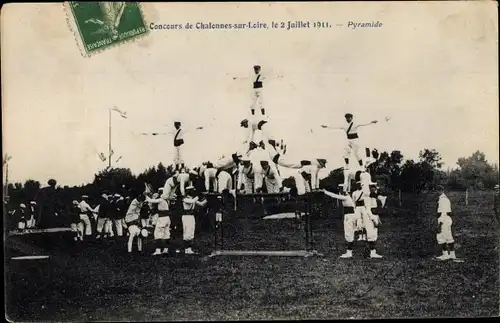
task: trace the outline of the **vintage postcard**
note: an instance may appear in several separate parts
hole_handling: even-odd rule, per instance
[[[497,2],[489,1],[185,3],[177,2],[69,2],[53,3],[10,3],[1,8],[2,129],[5,298],[6,319],[13,322],[58,321],[169,321],[349,319],[455,317],[498,317],[500,312],[500,252],[498,26]]]

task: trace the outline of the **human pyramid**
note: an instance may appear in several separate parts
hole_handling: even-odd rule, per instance
[[[375,248],[380,220],[376,212],[377,208],[385,205],[385,197],[380,195],[367,168],[376,161],[378,154],[376,150],[365,149],[366,156],[362,156],[359,141],[358,128],[377,123],[377,120],[366,124],[354,123],[353,115],[349,113],[345,114],[346,125],[338,127],[320,126],[327,129],[337,129],[345,131],[347,140],[344,152],[344,183],[340,185],[339,195],[319,188],[319,170],[327,168],[327,160],[321,157],[308,160],[294,160],[288,157],[286,145],[272,134],[263,104],[263,87],[265,78],[261,72],[261,67],[257,65],[254,68],[255,77],[252,85],[253,101],[250,108],[251,116],[241,121],[240,126],[248,130],[248,134],[242,144],[229,154],[223,156],[214,162],[208,161],[190,170],[185,167],[183,156],[185,145],[184,131],[179,120],[174,121],[174,165],[176,172],[166,183],[160,199],[152,200],[148,198],[148,202],[159,203],[163,200],[174,202],[177,196],[193,195],[192,180],[197,177],[204,179],[206,191],[232,195],[262,193],[260,194],[287,193],[293,188],[284,187],[279,168],[285,168],[297,170],[292,176],[295,180],[297,194],[302,195],[313,192],[322,191],[328,196],[342,201],[345,216],[344,227],[347,244],[347,252],[340,257],[351,258],[355,232],[359,232],[358,240],[367,240],[370,245],[370,258],[381,258]],[[186,207],[193,208],[197,202],[184,204],[184,208],[181,212],[188,213]],[[184,230],[191,231],[190,227],[194,225],[194,220],[190,220],[192,224],[183,225]],[[182,192],[173,193],[181,182]],[[357,166],[350,163],[352,156],[357,160]],[[164,205],[166,210],[174,207],[170,205]],[[262,115],[256,115],[255,110],[260,110]],[[184,189],[184,182],[189,183],[187,189]],[[178,178],[187,178],[180,182]],[[195,129],[202,130],[203,126]]]
[[[208,201],[200,192],[216,193],[223,203],[239,195],[257,194],[262,198],[254,198],[255,203],[261,203],[267,194],[305,195],[318,192],[342,201],[344,213],[344,228],[348,251],[340,257],[351,258],[355,234],[358,233],[358,241],[365,240],[370,244],[370,258],[380,258],[375,249],[380,221],[377,210],[385,205],[385,197],[380,195],[368,169],[377,161],[378,151],[365,148],[365,155],[361,154],[361,147],[359,143],[358,128],[378,122],[374,121],[366,124],[357,124],[350,113],[345,115],[346,122],[344,126],[336,127],[320,126],[324,128],[344,130],[347,138],[344,154],[344,181],[336,193],[320,189],[319,171],[327,169],[328,160],[321,157],[310,159],[296,160],[287,155],[287,145],[273,135],[263,104],[263,83],[266,78],[261,75],[261,66],[254,66],[255,77],[252,83],[253,102],[250,108],[251,116],[241,121],[239,126],[247,129],[247,135],[234,150],[214,161],[207,161],[188,170],[183,159],[186,144],[185,131],[179,119],[174,121],[173,142],[174,154],[173,175],[168,178],[163,187],[156,192],[147,183],[145,192],[137,192],[125,199],[118,194],[103,193],[96,208],[91,208],[82,195],[82,202],[73,201],[72,214],[72,225],[77,233],[76,240],[83,241],[84,237],[92,236],[91,220],[93,216],[97,222],[97,237],[113,237],[111,222],[115,223],[118,237],[122,235],[121,227],[126,228],[128,237],[127,250],[131,252],[136,241],[138,250],[142,251],[142,238],[153,232],[156,248],[154,255],[174,252],[195,253],[192,247],[195,234],[195,213],[207,206]],[[294,187],[284,187],[280,169],[293,169]],[[182,235],[181,247],[172,248],[171,236]],[[216,222],[221,222],[221,214],[217,211]],[[353,156],[358,163],[350,163]],[[255,114],[256,110],[260,110],[260,115]],[[202,126],[194,130],[203,130]]]

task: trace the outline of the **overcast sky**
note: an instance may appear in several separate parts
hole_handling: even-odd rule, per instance
[[[159,162],[172,163],[172,137],[146,137],[133,134],[145,131],[167,131],[174,118],[181,118],[185,127],[213,124],[202,132],[194,132],[186,138],[186,159],[190,165],[230,152],[244,136],[238,122],[248,116],[251,97],[249,81],[235,81],[232,76],[249,76],[255,63],[261,64],[267,77],[282,74],[283,78],[265,83],[264,101],[273,131],[287,142],[290,154],[298,158],[325,157],[334,165],[342,165],[343,133],[319,128],[319,124],[341,125],[345,112],[351,112],[360,123],[391,115],[391,121],[364,128],[359,132],[363,144],[383,150],[399,149],[406,158],[416,158],[423,148],[435,149],[441,153],[446,167],[454,167],[459,157],[471,155],[476,149],[485,152],[488,160],[498,163],[498,94],[497,11],[483,4],[463,3],[383,3],[277,4],[166,4],[143,3],[146,21],[158,23],[213,22],[280,21],[296,20],[327,21],[345,26],[321,30],[212,30],[154,31],[140,40],[122,45],[87,58],[82,57],[67,23],[61,4],[10,4],[3,7],[1,25],[3,125],[4,151],[13,157],[9,164],[9,181],[23,181],[30,178],[44,182],[55,177],[62,186],[92,181],[94,173],[107,165],[99,160],[97,152],[107,153],[108,137],[108,109],[114,105],[128,112],[128,120],[113,114],[113,147],[116,157],[123,156],[118,165],[131,168],[136,174]],[[382,28],[346,29],[347,20],[384,22]]]

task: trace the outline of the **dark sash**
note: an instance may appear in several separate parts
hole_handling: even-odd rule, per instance
[[[253,166],[254,165],[250,165],[249,170],[246,175],[248,177],[246,178],[252,179],[254,178],[254,174],[252,174]]]
[[[360,206],[365,206],[364,201],[365,200],[361,200],[361,199],[363,195],[363,191],[361,194],[355,202],[355,204],[357,207]]]
[[[179,128],[174,138],[174,146],[177,147],[182,145],[183,143],[184,145],[184,140],[182,139],[177,139],[178,136],[181,130],[181,128]]]
[[[358,137],[357,133],[353,134],[348,133],[351,131],[351,130],[354,123],[355,122],[351,122],[351,123],[346,131],[347,138],[350,139],[357,139]]]
[[[275,164],[278,164],[279,159],[280,155],[279,153],[277,154],[272,158],[274,159],[272,159]]]
[[[254,86],[254,88],[262,88],[262,81],[260,81],[260,79],[261,75],[259,74],[253,84]]]
[[[344,214],[351,214],[355,213],[354,208],[355,207],[351,207],[345,206],[344,209]]]

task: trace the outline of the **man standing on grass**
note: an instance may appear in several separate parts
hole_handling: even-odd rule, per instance
[[[132,251],[134,239],[137,238],[137,248],[140,253],[142,250],[142,244],[140,216],[140,212],[143,206],[145,198],[144,194],[140,193],[137,197],[133,199],[127,211],[125,218],[125,222],[128,228],[129,236],[127,247],[128,252],[131,253]]]
[[[445,195],[443,186],[438,186],[437,191],[439,195],[438,206],[437,212],[439,216],[438,219],[438,232],[436,238],[439,245],[442,251],[442,255],[437,257],[438,260],[456,259],[454,247],[454,239],[452,233],[452,224],[453,222],[450,216],[452,211],[451,207],[451,203],[447,196]]]
[[[50,179],[48,182],[48,187],[42,188],[39,193],[37,197],[37,202],[38,206],[37,211],[36,226],[41,229],[47,228],[51,226],[51,221],[55,215],[58,211],[58,199],[56,185],[57,183],[55,179]]]
[[[96,239],[100,239],[103,232],[104,230],[104,236],[105,238],[107,234],[109,234],[106,229],[107,229],[106,222],[108,222],[109,218],[109,214],[110,204],[108,197],[108,196],[105,191],[101,196],[100,198],[98,211],[97,230],[97,234]]]
[[[352,193],[352,198],[355,204],[355,216],[362,219],[363,225],[366,231],[366,239],[368,242],[370,249],[370,258],[375,259],[384,257],[377,253],[376,248],[376,242],[378,238],[378,217],[373,217],[369,209],[370,207],[370,198],[369,194],[365,195],[363,191],[360,183],[356,183],[356,191]]]
[[[345,190],[341,190],[341,194],[335,194],[326,190],[323,190],[324,194],[328,196],[342,201],[344,218],[344,235],[347,246],[347,251],[339,257],[345,259],[352,258],[353,254],[352,253],[354,242],[354,236],[356,224],[355,211],[355,204],[351,197]]]
[[[90,218],[91,217],[94,210],[91,207],[87,202],[88,196],[86,195],[82,195],[82,199],[78,205],[80,209],[80,220],[84,223],[85,229],[85,236],[89,238],[92,234],[92,226]]]
[[[207,200],[199,201],[199,198],[194,195],[194,186],[190,186],[186,188],[186,196],[182,199],[183,209],[182,217],[183,233],[183,248],[185,254],[196,254],[192,249],[195,232],[196,225],[194,212],[196,206],[203,207],[207,205]]]
[[[156,248],[153,254],[154,256],[162,254],[168,253],[169,244],[170,240],[170,226],[171,224],[169,212],[169,206],[167,200],[162,198],[158,198],[157,194],[151,199],[146,197],[146,202],[154,204],[157,210],[157,214],[158,216],[155,225],[154,233],[154,237]],[[163,251],[161,250],[163,247]]]

